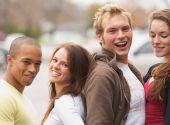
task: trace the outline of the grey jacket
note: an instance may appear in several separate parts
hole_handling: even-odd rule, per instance
[[[94,54],[94,58],[96,62],[96,65],[88,77],[84,88],[84,94],[85,94],[87,110],[86,125],[122,125],[124,124],[128,114],[130,107],[130,92],[129,87],[120,69],[116,66],[114,56],[112,53],[103,49],[101,53]],[[132,71],[141,82],[143,83],[142,77],[135,67],[130,64],[129,65],[129,66]]]

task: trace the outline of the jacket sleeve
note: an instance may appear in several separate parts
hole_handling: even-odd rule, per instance
[[[167,99],[165,111],[165,120],[164,125],[170,125],[170,84],[167,91]]]
[[[151,66],[146,74],[145,76],[144,74],[143,80],[145,84],[147,81],[151,76],[152,70],[156,67],[162,63],[158,63],[156,64],[155,64]]]
[[[85,91],[86,103],[87,108],[86,125],[113,125],[114,115],[115,115],[112,108],[113,98],[113,93],[114,89],[113,86],[113,82],[115,82],[115,78],[114,78],[108,75],[110,74],[107,74],[103,75],[96,75],[88,81],[89,83],[89,84]],[[100,74],[102,74],[101,72]]]

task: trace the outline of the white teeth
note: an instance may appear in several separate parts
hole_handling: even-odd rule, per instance
[[[62,74],[54,71],[52,73],[53,76],[60,76]]]
[[[123,47],[126,46],[127,42],[123,41],[116,43],[115,45],[119,47]]]
[[[122,41],[122,42],[115,43],[118,45],[123,45],[127,43],[125,42]]]

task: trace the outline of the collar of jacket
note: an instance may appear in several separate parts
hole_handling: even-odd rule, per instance
[[[102,49],[100,52],[97,52],[92,55],[94,60],[96,61],[100,61],[107,62],[107,63],[111,61],[112,59],[116,60],[115,55],[114,53],[103,48]]]
[[[116,70],[119,75],[119,76],[123,76],[123,75],[122,71],[118,68],[116,62],[116,58],[115,53],[112,52],[106,49],[102,48],[103,49],[99,52],[97,52],[93,54],[93,58],[96,62],[97,60],[101,61],[106,62],[112,67]],[[129,62],[128,61],[128,65],[129,67],[135,75],[140,81],[143,85],[143,80],[141,75],[139,71]]]

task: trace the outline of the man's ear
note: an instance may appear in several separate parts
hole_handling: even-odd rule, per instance
[[[13,57],[12,56],[8,54],[7,57],[7,61],[8,65],[11,65],[13,61]]]
[[[97,35],[96,33],[96,36],[101,46],[103,42],[103,40],[102,35],[98,33]]]

